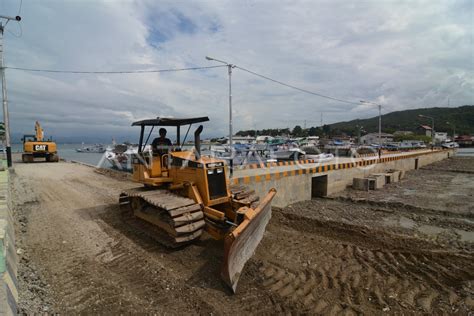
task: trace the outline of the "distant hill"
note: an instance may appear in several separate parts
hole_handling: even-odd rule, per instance
[[[452,133],[453,127],[447,124],[447,122],[455,126],[456,134],[474,134],[474,105],[466,105],[457,108],[447,107],[424,108],[392,112],[387,114],[382,115],[382,132],[388,133],[392,133],[396,131],[415,131],[421,124],[431,126],[431,119],[421,118],[417,115],[424,115],[434,117],[435,131]],[[341,122],[330,124],[331,134],[339,134],[344,133],[352,135],[356,135],[357,125],[362,127],[367,132],[378,132],[378,116],[367,119],[358,119],[345,122]]]

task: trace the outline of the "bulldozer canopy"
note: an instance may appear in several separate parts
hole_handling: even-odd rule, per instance
[[[179,126],[209,121],[209,119],[206,115],[206,117],[186,118],[163,118],[158,117],[154,119],[149,119],[138,121],[133,123],[132,126]]]

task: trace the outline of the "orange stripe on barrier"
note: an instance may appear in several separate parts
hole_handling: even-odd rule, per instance
[[[268,172],[265,176],[265,180],[268,181],[272,180],[271,179],[271,174],[269,173]]]
[[[255,175],[255,182],[258,182],[256,183],[260,182],[261,178],[260,175]]]
[[[243,181],[245,184],[249,184],[250,182],[250,177],[249,176],[245,176],[243,177]]]

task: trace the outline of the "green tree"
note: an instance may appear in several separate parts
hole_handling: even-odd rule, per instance
[[[314,127],[310,127],[308,132],[309,136],[317,136],[318,134],[318,128]]]
[[[292,134],[295,137],[299,137],[303,136],[303,129],[300,127],[302,126],[296,125],[292,131],[291,135]]]
[[[327,124],[323,125],[323,129],[322,127],[323,133],[325,135],[330,135],[331,131],[331,129],[330,125],[325,125]]]

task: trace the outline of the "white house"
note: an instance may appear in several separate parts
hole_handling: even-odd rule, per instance
[[[448,137],[447,132],[435,132],[434,134],[435,142],[441,142],[439,143],[446,142]]]

